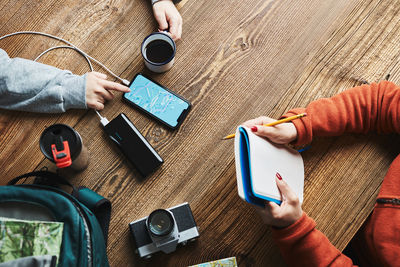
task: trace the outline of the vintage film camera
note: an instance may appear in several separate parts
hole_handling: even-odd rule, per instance
[[[192,212],[188,203],[184,203],[168,209],[158,209],[152,212],[149,216],[130,223],[129,226],[131,232],[135,240],[137,248],[137,252],[141,257],[150,258],[152,254],[159,251],[163,251],[165,253],[170,253],[176,250],[177,245],[180,244],[184,245],[189,241],[194,241],[199,235],[198,229],[195,222]]]

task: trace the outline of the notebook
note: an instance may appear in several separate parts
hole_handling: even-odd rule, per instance
[[[301,204],[303,200],[304,174],[304,167],[302,158],[299,152],[284,145],[278,145],[256,135],[247,127],[238,126],[235,137],[235,158],[237,182],[239,196],[246,201],[252,204],[264,207],[265,200],[281,204],[281,195],[275,181],[276,173],[278,172],[300,199]]]

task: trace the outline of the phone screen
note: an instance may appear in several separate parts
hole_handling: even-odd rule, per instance
[[[179,122],[178,120],[182,113],[189,108],[190,104],[142,75],[138,74],[130,86],[131,92],[124,94],[125,98],[137,105],[161,120],[173,127],[177,126]]]

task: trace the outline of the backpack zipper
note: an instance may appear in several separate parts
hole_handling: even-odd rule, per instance
[[[389,204],[387,203],[398,205],[400,205],[400,199],[396,198],[390,199],[379,198],[381,199],[377,199],[377,203],[384,204]]]

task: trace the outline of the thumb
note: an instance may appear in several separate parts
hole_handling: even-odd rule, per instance
[[[159,29],[162,30],[167,30],[169,26],[168,25],[168,24],[165,13],[163,12],[156,12],[155,11],[154,16],[159,26]]]
[[[281,194],[283,199],[284,199],[290,204],[292,204],[298,202],[298,198],[296,194],[283,179],[279,173],[277,171],[276,176],[276,180],[277,186]]]
[[[278,214],[280,210],[280,205],[277,204],[277,203],[270,201],[269,201],[265,204],[265,208],[264,209],[269,212],[269,213],[273,215],[274,214]]]

